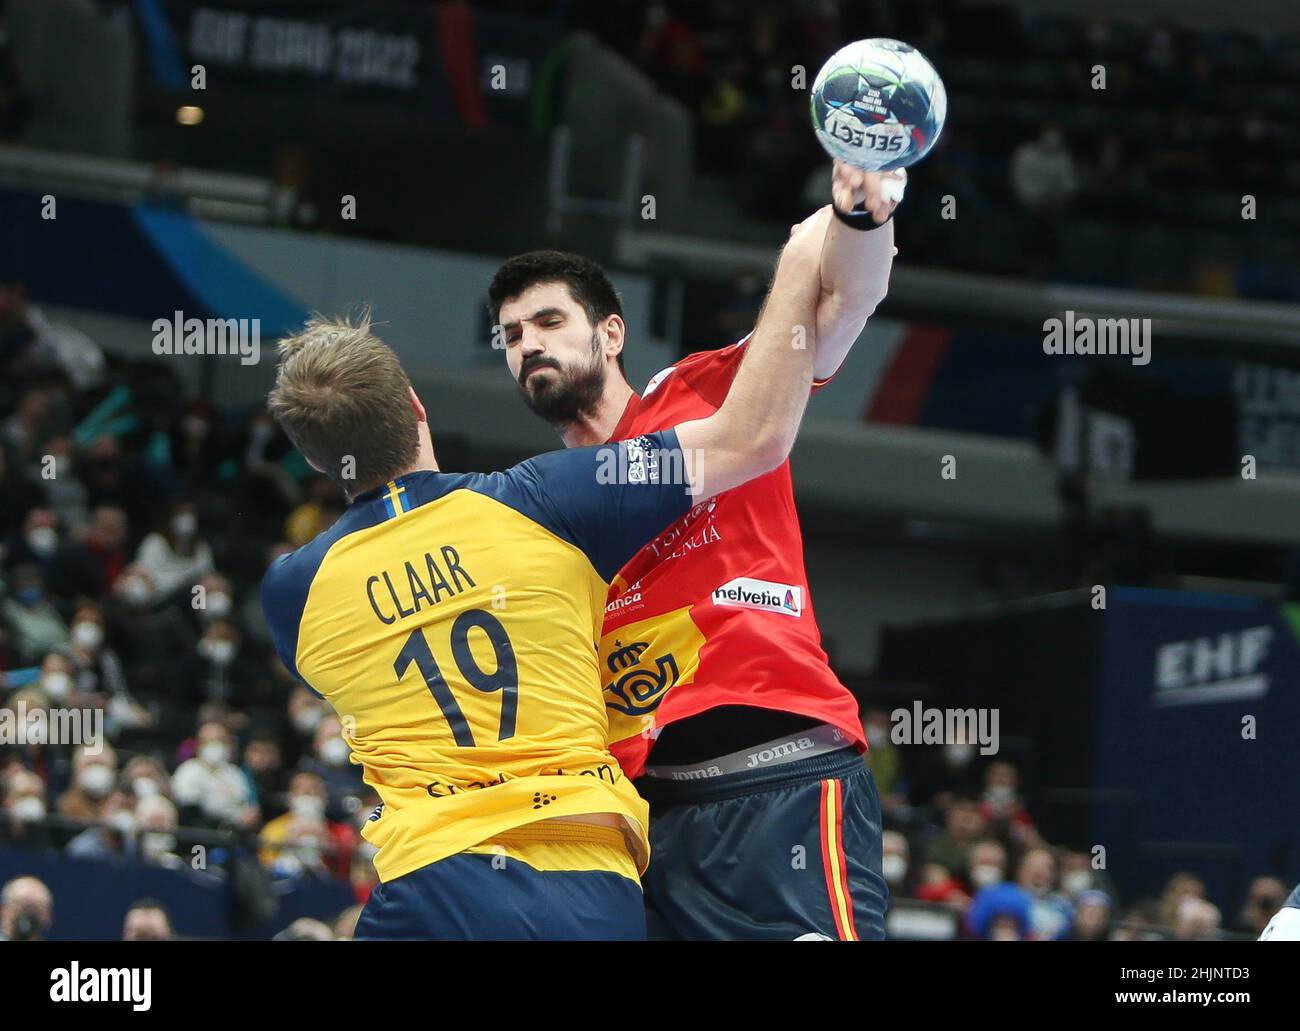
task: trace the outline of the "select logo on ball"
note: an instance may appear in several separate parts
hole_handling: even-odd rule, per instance
[[[825,63],[813,83],[811,103],[814,129],[824,149],[835,159],[870,172],[887,171],[910,166],[926,155],[939,137],[946,117],[946,92],[937,71],[919,51],[902,41],[881,38],[859,41],[842,48]]]

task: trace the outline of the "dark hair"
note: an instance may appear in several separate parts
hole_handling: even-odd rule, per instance
[[[592,325],[614,314],[622,316],[621,298],[601,266],[596,262],[576,254],[550,250],[539,250],[518,255],[504,262],[494,275],[488,289],[488,312],[494,326],[499,324],[500,309],[504,303],[540,283],[561,282],[567,286],[572,296],[582,307]],[[624,359],[621,351],[616,359],[620,372],[624,372]]]

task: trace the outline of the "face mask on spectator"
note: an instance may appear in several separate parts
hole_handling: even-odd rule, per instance
[[[75,624],[72,629],[71,636],[72,643],[77,647],[87,651],[96,651],[100,646],[103,640],[103,632],[98,623],[88,620],[84,620]]]
[[[31,795],[15,800],[10,807],[10,811],[15,819],[23,823],[37,822],[43,820],[46,814],[46,806],[39,796]]]
[[[148,583],[141,578],[132,576],[123,581],[120,589],[122,597],[128,602],[134,605],[143,605],[149,600],[151,592]]]
[[[133,779],[132,784],[132,790],[136,797],[140,799],[153,796],[161,793],[158,785],[152,778],[141,776]]]
[[[907,859],[900,854],[890,854],[882,857],[882,873],[886,880],[892,883],[899,883],[906,874],[907,866]]]
[[[184,512],[176,515],[172,522],[172,530],[178,538],[188,538],[193,536],[197,529],[197,517],[192,513]]]
[[[26,544],[34,554],[43,558],[53,554],[58,545],[58,534],[54,528],[46,526],[32,528],[25,536]]]
[[[39,912],[28,909],[19,913],[13,921],[14,940],[21,941],[31,940],[42,937],[49,929],[50,925]]]
[[[227,639],[205,639],[199,642],[198,648],[201,655],[218,666],[223,666],[231,662],[235,654],[235,643]]]
[[[314,795],[296,795],[291,798],[290,804],[291,810],[295,816],[305,819],[318,819],[323,817],[325,809],[324,800]]]
[[[1076,870],[1065,875],[1062,881],[1062,885],[1066,893],[1072,896],[1078,896],[1088,889],[1092,883],[1092,877],[1088,871]]]
[[[321,745],[319,751],[319,756],[322,761],[330,765],[341,766],[347,762],[350,752],[349,746],[340,738],[330,738]]]
[[[208,594],[206,602],[206,614],[213,619],[219,619],[227,617],[232,609],[232,600],[229,594],[221,591]]]
[[[865,728],[868,744],[872,747],[878,747],[886,741],[887,734],[886,729],[873,725]]]
[[[51,700],[58,701],[66,697],[72,688],[72,678],[68,673],[55,670],[43,675],[40,682],[42,690],[48,695]]]
[[[96,763],[83,768],[78,776],[77,782],[82,791],[93,798],[103,798],[111,791],[115,780],[113,773],[109,768],[101,763]]]
[[[949,765],[955,767],[964,766],[970,762],[974,754],[974,746],[968,743],[953,743],[944,746],[944,756]]]
[[[978,864],[971,869],[971,879],[974,885],[978,888],[988,887],[1000,883],[1003,878],[1001,867],[990,864]]]
[[[174,851],[176,843],[174,835],[164,832],[145,832],[140,837],[140,848],[148,856],[157,857]]]
[[[16,597],[19,603],[27,607],[32,607],[40,603],[43,597],[43,591],[41,587],[37,586],[28,586],[20,589],[16,592]]]
[[[211,741],[202,745],[197,752],[201,761],[207,765],[215,766],[227,763],[229,756],[229,750],[224,743],[217,741]]]
[[[108,827],[122,835],[129,836],[135,834],[136,826],[134,815],[130,811],[120,810],[109,815],[105,820]]]
[[[1014,801],[1015,795],[1014,789],[1009,786],[1003,785],[995,785],[987,788],[985,792],[985,798],[991,803],[996,806],[1007,806]]]
[[[322,710],[313,706],[301,709],[293,714],[292,721],[295,728],[299,733],[305,736],[312,734],[323,718],[324,714]]]

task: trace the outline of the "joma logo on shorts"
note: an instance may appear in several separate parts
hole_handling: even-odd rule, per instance
[[[713,765],[706,768],[698,768],[682,771],[673,771],[671,775],[674,780],[683,780],[706,779],[712,777],[721,775],[722,771],[720,767]]]
[[[753,768],[789,756],[813,747],[814,743],[810,738],[804,737],[799,739],[782,743],[748,755],[747,768]]]

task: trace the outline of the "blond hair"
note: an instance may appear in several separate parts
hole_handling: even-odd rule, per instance
[[[350,317],[328,318],[315,314],[299,332],[282,340],[278,348],[280,359],[275,386],[268,396],[268,410],[302,454],[352,497],[391,479],[415,464],[419,449],[418,425],[409,398],[410,382],[395,353],[372,332],[369,312],[363,312],[355,322]]]

